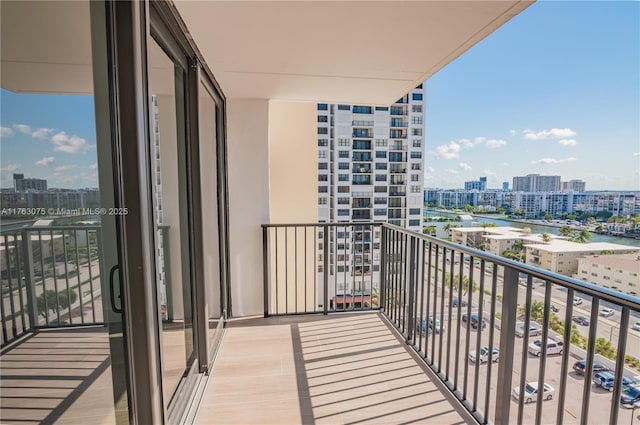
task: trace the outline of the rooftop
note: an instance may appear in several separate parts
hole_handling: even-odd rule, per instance
[[[633,270],[640,270],[640,256],[637,254],[615,254],[613,255],[591,255],[584,258],[583,261],[622,269]]]

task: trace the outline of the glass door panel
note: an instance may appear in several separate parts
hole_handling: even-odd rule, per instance
[[[153,38],[149,40],[148,51],[150,109],[150,145],[154,211],[155,251],[157,268],[156,281],[159,314],[161,323],[161,352],[163,392],[165,403],[168,409],[184,376],[186,376],[195,358],[193,338],[192,287],[189,235],[189,218],[185,129],[185,73],[183,67],[176,63]]]

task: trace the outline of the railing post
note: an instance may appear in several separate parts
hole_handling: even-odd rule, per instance
[[[498,364],[498,375],[497,380],[495,422],[496,425],[509,424],[509,418],[511,399],[512,375],[513,368],[515,332],[517,316],[518,276],[518,271],[509,267],[505,267],[503,281],[503,295],[501,313],[500,347],[500,361]]]
[[[328,314],[328,297],[329,275],[330,266],[329,261],[329,226],[325,225],[323,229],[323,237],[324,241],[323,250],[323,258],[324,262],[323,275],[323,314],[326,315]]]
[[[415,275],[414,271],[415,267],[415,238],[412,236],[408,236],[407,247],[410,251],[409,268],[408,308],[408,323],[406,343],[411,344],[412,340],[414,328],[414,313],[415,293],[414,295],[415,287]]]
[[[265,225],[262,228],[263,233],[262,238],[263,262],[263,286],[264,308],[264,316],[265,318],[269,317],[269,287],[268,252],[268,229]]]
[[[36,294],[35,283],[33,280],[34,275],[33,270],[33,251],[31,241],[30,232],[27,230],[23,230],[22,235],[22,244],[24,263],[24,272],[26,292],[29,323],[29,328],[34,328],[38,323],[37,301]],[[41,273],[44,279],[44,269]],[[43,297],[45,297],[44,292],[44,287],[43,290]]]
[[[386,288],[387,282],[386,275],[387,245],[387,230],[383,223],[381,226],[381,239],[380,262],[380,280],[379,295],[378,304],[380,309],[386,312],[385,306],[386,298]]]

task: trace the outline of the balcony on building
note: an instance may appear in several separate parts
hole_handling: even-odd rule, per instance
[[[562,423],[566,421],[628,423],[632,412],[618,408],[621,386],[614,387],[608,404],[598,404],[603,395],[592,390],[588,381],[569,376],[569,349],[559,357],[547,356],[544,347],[539,358],[526,355],[527,334],[520,340],[514,335],[520,313],[526,325],[532,320],[533,280],[544,281],[542,324],[550,323],[551,289],[561,289],[565,335],[571,334],[572,296],[581,292],[592,299],[591,321],[596,322],[599,303],[614,306],[620,313],[614,345],[618,353],[610,364],[618,376],[625,374],[624,351],[633,345],[628,320],[639,311],[635,298],[394,226],[404,226],[403,185],[389,186],[389,224],[376,223],[367,202],[351,210],[348,199],[337,213],[339,222],[318,222],[318,138],[328,138],[335,129],[318,129],[318,102],[328,114],[363,114],[348,105],[378,105],[393,115],[406,116],[411,90],[527,7],[530,1],[424,2],[377,2],[367,7],[351,2],[193,2],[84,2],[93,19],[79,19],[72,2],[2,2],[3,88],[30,93],[91,94],[91,77],[103,73],[118,90],[94,93],[114,109],[114,120],[107,123],[107,145],[137,155],[149,155],[148,71],[170,70],[162,90],[186,89],[172,80],[180,68],[190,77],[209,76],[203,93],[219,90],[219,121],[222,145],[204,142],[188,161],[195,170],[186,181],[202,181],[201,189],[180,193],[190,200],[216,193],[225,198],[221,208],[183,209],[185,226],[170,224],[156,228],[140,218],[151,214],[143,193],[152,169],[124,154],[112,161],[116,177],[128,177],[123,196],[132,203],[128,216],[119,219],[118,224],[6,228],[1,233],[2,324],[1,328],[2,423],[225,423],[230,424],[369,423]],[[215,323],[208,321],[200,293],[167,292],[168,303],[160,304],[155,278],[166,271],[165,279],[179,278],[199,289],[213,288],[212,277],[225,291],[218,300],[225,308]],[[185,252],[202,251],[202,257],[182,259],[191,273],[172,275],[154,259],[154,240],[163,240],[158,250],[170,250],[180,241],[188,241]],[[511,391],[531,380],[554,379],[554,401],[511,400]],[[147,70],[146,44],[171,38],[185,29],[189,34],[152,52],[159,55],[188,50],[182,61]],[[197,347],[184,357],[189,344],[175,345],[171,331],[185,325],[174,302],[179,296],[200,315],[186,334]],[[352,55],[361,39],[326,30],[348,21],[353,32],[373,36],[366,55]],[[499,362],[469,363],[467,354],[485,343],[500,348]],[[404,42],[386,50],[388,34],[369,30],[403,21]],[[90,42],[118,43],[120,55],[102,57],[82,49]],[[394,174],[407,173],[407,154],[390,152],[388,169]],[[593,367],[597,326],[593,326],[584,349],[588,369]],[[123,235],[124,254],[103,249],[105,239]],[[79,54],[50,26],[56,23],[71,32]],[[488,324],[477,330],[461,319],[475,313]],[[203,98],[190,98],[185,114],[201,110]],[[203,178],[215,165],[225,168],[221,180]],[[370,161],[351,171],[370,179]],[[387,199],[386,184],[370,189],[376,205],[375,193]],[[89,28],[101,22],[104,32],[92,39]],[[35,21],[24,9],[43,6]],[[428,332],[430,315],[444,325]],[[556,337],[557,331],[545,326],[541,338]],[[188,140],[198,139],[202,128],[190,128]],[[453,308],[453,299],[467,300],[467,308]],[[370,127],[353,136],[372,139]],[[15,36],[5,28],[17,32],[24,45],[15,48]],[[200,219],[207,230],[198,232],[192,219]],[[519,273],[527,275],[527,287],[518,284]],[[212,243],[216,228],[224,236]],[[178,353],[186,363],[172,363]],[[84,30],[66,24],[85,23]]]

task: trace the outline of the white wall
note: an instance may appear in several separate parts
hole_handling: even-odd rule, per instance
[[[269,222],[269,143],[269,101],[260,99],[227,99],[228,186],[229,190],[229,245],[232,312],[234,317],[259,314],[263,312],[262,237],[261,224]]]

